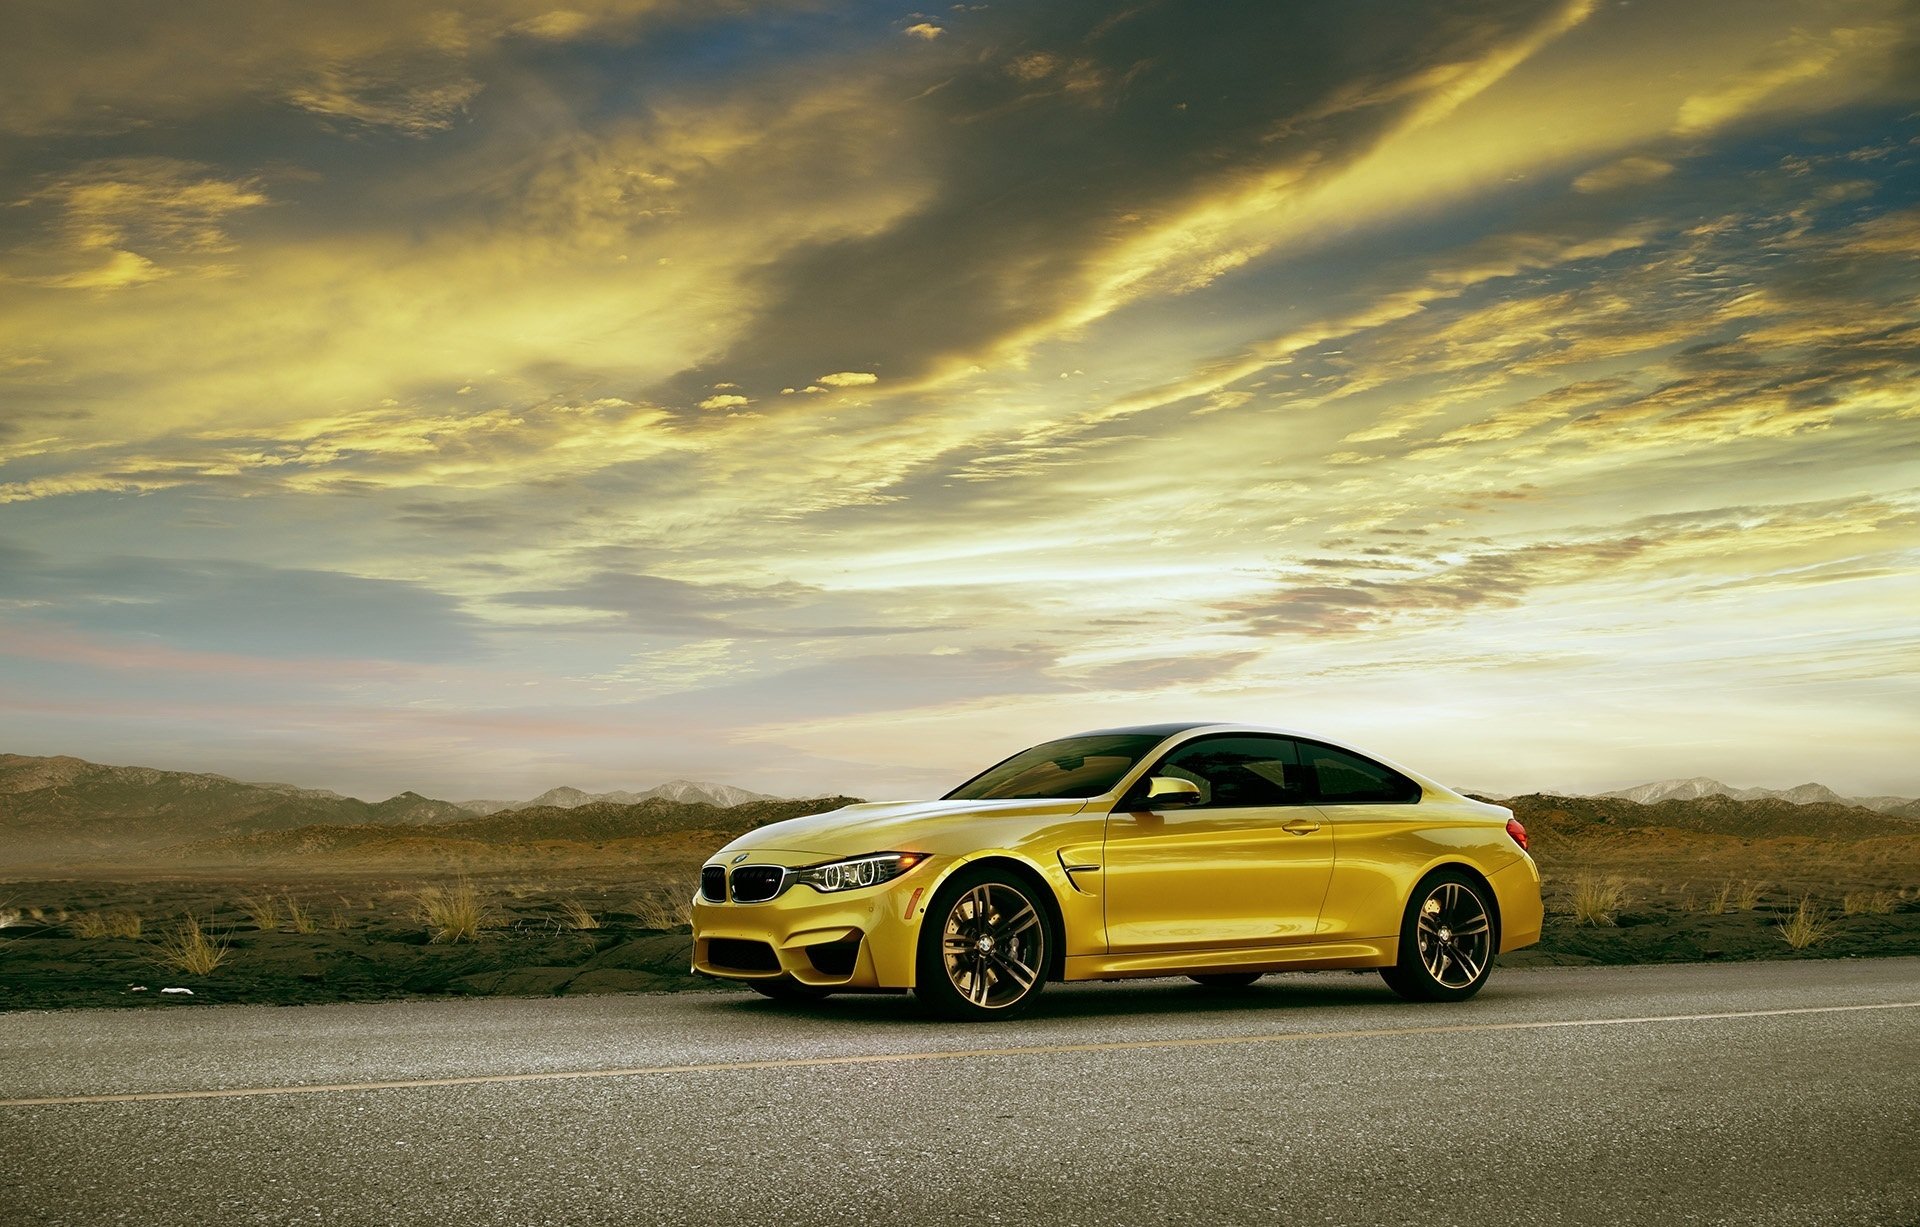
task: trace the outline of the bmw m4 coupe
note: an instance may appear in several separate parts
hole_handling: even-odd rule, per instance
[[[1049,982],[1183,975],[1209,987],[1239,987],[1274,971],[1373,968],[1404,998],[1432,1001],[1464,1000],[1484,986],[1496,954],[1537,942],[1543,920],[1539,878],[1523,828],[1507,809],[1475,801],[1411,770],[1326,738],[1245,725],[1181,723],[1097,730],[1048,742],[1015,754],[934,801],[859,804],[749,830],[707,860],[693,909],[694,971],[745,983],[769,997],[797,1002],[839,991],[911,990],[936,1013],[959,1019],[1005,1018],[1029,1006]]]

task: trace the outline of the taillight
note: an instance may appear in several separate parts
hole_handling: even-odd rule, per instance
[[[1528,850],[1529,844],[1527,833],[1524,826],[1516,819],[1510,817],[1506,824],[1507,832],[1523,851]]]

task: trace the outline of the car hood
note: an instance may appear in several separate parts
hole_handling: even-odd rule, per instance
[[[1090,803],[1081,799],[1053,800],[971,801],[950,800],[862,803],[825,813],[784,820],[748,831],[725,846],[721,853],[754,850],[775,850],[828,857],[882,851],[923,851],[938,854],[967,852],[1010,843],[1034,826],[1076,814]]]

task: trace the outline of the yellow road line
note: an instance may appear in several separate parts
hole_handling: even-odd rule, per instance
[[[266,1096],[617,1078],[650,1075],[749,1071],[994,1057],[1204,1048],[1240,1045],[1520,1031],[1761,1018],[1920,1008],[1920,1001],[1651,1016],[1614,1017],[1292,1032],[1235,1036],[1219,1036],[990,1047],[946,1050],[691,1063],[602,1069],[478,1075],[270,1087],[197,1089],[0,1099],[0,1107],[10,1107],[246,1098]]]

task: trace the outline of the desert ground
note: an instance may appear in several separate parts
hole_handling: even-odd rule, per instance
[[[310,827],[200,845],[142,865],[37,867],[0,876],[0,1009],[107,1006],[158,1008],[210,1002],[303,1003],[423,996],[556,995],[724,988],[690,975],[687,911],[699,862],[736,830],[834,800],[739,812],[700,806],[492,818],[432,828]],[[1541,944],[1502,957],[1519,966],[1864,957],[1920,954],[1920,823],[1852,808],[1704,799],[1647,806],[1601,799],[1530,796],[1505,801],[1528,826],[1545,881],[1549,917]]]

